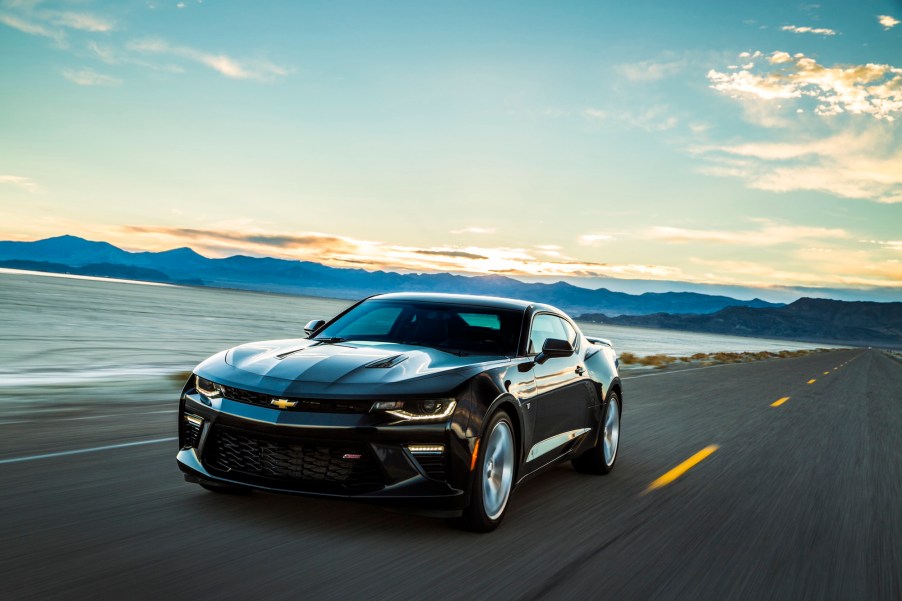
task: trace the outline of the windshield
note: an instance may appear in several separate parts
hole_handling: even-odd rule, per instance
[[[424,346],[475,353],[516,356],[523,316],[523,311],[478,306],[433,302],[386,300],[375,299],[363,302],[317,334],[316,340],[344,341],[348,340],[377,341]]]

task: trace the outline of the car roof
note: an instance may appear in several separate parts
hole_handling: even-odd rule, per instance
[[[489,296],[436,293],[413,293],[401,292],[376,295],[370,298],[374,300],[397,300],[440,303],[440,302],[503,309],[512,309],[524,311],[531,307],[540,306],[546,306],[523,300]],[[553,309],[551,306],[546,308]]]

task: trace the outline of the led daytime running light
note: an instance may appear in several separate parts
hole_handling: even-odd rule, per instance
[[[216,398],[222,395],[222,391],[221,386],[213,382],[199,376],[195,376],[195,387],[198,392],[209,398]],[[212,385],[212,389],[205,388],[204,384]]]
[[[447,402],[447,406],[439,413],[433,414],[417,414],[402,410],[387,411],[386,413],[395,417],[397,417],[407,421],[438,421],[446,419],[451,416],[456,406],[456,401],[451,400]]]
[[[416,454],[439,454],[444,452],[444,445],[440,444],[422,444],[418,445],[408,445],[409,452]]]

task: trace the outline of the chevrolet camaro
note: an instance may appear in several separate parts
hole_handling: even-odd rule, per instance
[[[197,366],[180,396],[178,464],[186,479],[214,492],[235,493],[259,490],[383,502],[424,513],[455,518],[460,525],[476,531],[491,531],[502,521],[512,492],[520,483],[567,459],[578,472],[609,474],[617,460],[623,399],[615,352],[609,341],[585,336],[564,312],[544,304],[500,298],[443,294],[396,293],[373,296],[355,304],[327,322],[318,319],[305,325],[306,337],[246,344],[218,353]]]

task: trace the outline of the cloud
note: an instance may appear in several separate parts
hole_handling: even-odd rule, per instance
[[[887,15],[878,15],[878,20],[879,24],[883,26],[886,31],[894,27],[900,23],[900,21],[891,16]]]
[[[111,46],[105,45],[101,45],[94,41],[91,41],[86,45],[89,50],[95,57],[108,64],[118,64],[121,60],[118,55],[118,54]]]
[[[797,33],[810,33],[819,35],[832,36],[836,35],[836,31],[828,28],[814,28],[807,26],[802,26],[786,25],[781,28],[782,30]]]
[[[615,237],[608,234],[593,233],[591,234],[585,234],[578,237],[577,242],[583,246],[599,246],[603,243],[613,241]]]
[[[778,192],[804,190],[824,192],[841,197],[870,200],[882,203],[902,203],[902,150],[895,141],[894,133],[883,128],[874,127],[860,132],[847,131],[823,139],[787,142],[763,142],[696,148],[694,152],[702,154],[711,161],[700,170],[711,175],[742,178],[750,188]]]
[[[850,238],[850,234],[842,229],[778,224],[769,220],[755,220],[762,225],[756,230],[714,230],[690,229],[667,226],[655,226],[648,232],[647,237],[671,243],[706,243],[735,246],[774,246],[788,244],[809,244],[813,241],[844,239]]]
[[[463,228],[451,230],[449,233],[454,234],[494,234],[497,230],[494,228],[488,228],[482,227],[472,226]]]
[[[272,234],[261,231],[239,232],[226,229],[208,230],[189,228],[150,227],[140,226],[127,226],[126,231],[138,234],[151,234],[166,237],[192,240],[221,247],[228,247],[232,243],[238,243],[237,248],[267,247],[272,250],[305,251],[316,253],[327,250],[340,253],[356,251],[373,243],[357,240],[351,238],[315,232],[305,232],[298,234]]]
[[[867,64],[825,67],[803,54],[790,55],[786,52],[776,51],[769,56],[768,61],[771,65],[780,67],[761,73],[754,73],[746,68],[736,72],[722,72],[712,69],[707,75],[712,88],[734,98],[758,101],[791,100],[810,98],[816,102],[814,112],[821,116],[831,116],[846,112],[854,114],[869,115],[877,119],[892,121],[897,113],[902,112],[902,69],[886,64]]]
[[[792,57],[789,53],[782,51],[775,51],[768,57],[768,61],[772,64],[781,64],[792,61]],[[748,63],[753,66],[754,66],[754,63]]]
[[[183,73],[184,69],[178,65],[172,64],[161,64],[135,57],[133,54],[123,51],[115,46],[107,44],[101,45],[94,41],[89,41],[87,47],[91,56],[109,65],[131,64],[156,71],[163,71],[173,73]]]
[[[90,69],[72,70],[66,68],[63,72],[64,77],[77,85],[86,86],[115,86],[120,84],[122,81],[114,77],[98,73]]]
[[[677,74],[684,69],[686,65],[685,61],[680,60],[666,61],[659,61],[647,60],[634,63],[622,64],[616,67],[616,71],[627,80],[635,82],[647,82],[660,80]]]
[[[489,260],[487,256],[469,252],[450,249],[446,250],[415,250],[414,252],[424,255],[458,258],[472,259],[477,260]]]
[[[602,109],[588,108],[583,110],[583,114],[588,118],[601,121],[610,121],[651,132],[665,131],[676,127],[680,120],[674,115],[670,113],[670,107],[666,105],[656,105],[637,111],[626,111],[618,113],[611,113]]]
[[[28,192],[33,193],[40,191],[40,187],[35,182],[29,178],[20,176],[10,175],[0,175],[0,184],[10,184],[18,187]]]
[[[287,75],[290,70],[265,61],[240,61],[223,54],[216,54],[202,51],[189,47],[170,44],[164,40],[157,38],[130,41],[127,47],[131,51],[144,54],[177,56],[204,65],[227,77],[235,79],[251,79],[265,81]]]
[[[862,251],[843,254],[833,253],[816,258],[818,262],[810,263],[811,267],[804,271],[775,267],[764,262],[725,260],[717,260],[696,258],[691,261],[695,264],[717,270],[717,278],[721,283],[748,286],[766,286],[779,285],[800,286],[881,287],[902,288],[902,264],[885,261],[875,261],[871,255]]]
[[[54,40],[61,46],[65,44],[65,35],[60,31],[56,31],[49,29],[38,23],[8,14],[0,13],[0,22],[7,26],[18,30],[24,33],[49,38]]]
[[[860,242],[868,244],[878,245],[885,249],[894,251],[898,251],[902,252],[902,240],[862,240],[858,241]]]
[[[229,78],[268,81],[288,75],[291,70],[262,59],[236,59],[225,54],[208,52],[182,45],[172,44],[162,39],[152,38],[134,40],[123,47],[109,44],[100,44],[95,39],[82,39],[92,56],[108,64],[131,64],[159,71],[180,72],[184,70],[181,66],[172,64],[158,64],[145,58],[149,55],[173,57],[201,64]],[[49,10],[42,9],[40,0],[30,1],[0,0],[5,11],[0,11],[0,23],[31,35],[46,37],[55,40],[60,48],[70,48],[66,30],[74,30],[70,35],[102,34],[117,30],[116,24],[112,19],[84,12]],[[91,77],[85,72],[68,71],[64,73],[67,78],[82,85],[113,85],[120,82],[103,76]]]
[[[60,26],[83,31],[92,32],[107,32],[114,29],[114,23],[106,19],[89,14],[70,12],[64,12],[46,11],[42,14],[47,20]]]
[[[435,271],[477,274],[502,273],[537,276],[606,276],[630,278],[669,279],[688,278],[678,268],[660,265],[620,264],[616,265],[572,259],[555,251],[558,247],[550,245],[536,253],[522,248],[466,246],[419,247],[389,244],[315,232],[272,233],[243,226],[241,231],[227,229],[220,224],[214,229],[201,229],[146,226],[127,226],[122,229],[129,237],[129,245],[133,246],[135,237],[140,236],[157,248],[171,248],[174,243],[205,251],[216,256],[229,256],[237,252],[258,256],[276,256],[289,259],[310,260],[338,267],[356,267],[362,265],[375,269],[394,269],[404,271]]]

